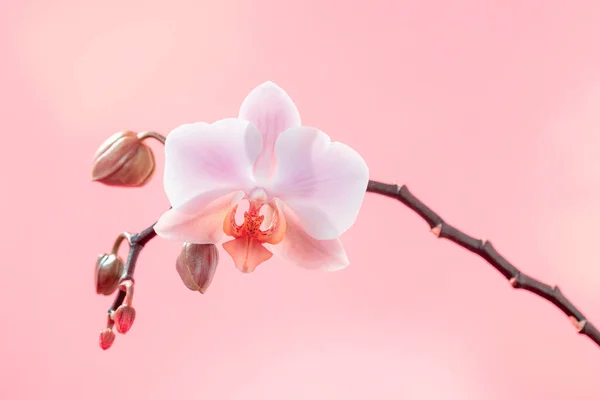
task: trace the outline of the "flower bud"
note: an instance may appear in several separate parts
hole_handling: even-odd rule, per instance
[[[219,256],[217,248],[214,244],[197,244],[185,243],[182,248],[176,262],[176,268],[185,286],[191,290],[205,293],[213,278],[219,260]]]
[[[135,132],[126,131],[117,133],[108,138],[100,147],[95,155],[93,164],[92,177],[93,181],[98,181],[106,185],[112,186],[131,187],[137,187],[145,185],[150,179],[155,169],[155,160],[152,150],[142,142]]]
[[[99,340],[100,346],[103,350],[106,350],[111,347],[115,339],[115,335],[112,329],[107,327],[102,331],[101,331]]]
[[[123,304],[117,308],[114,314],[114,321],[117,332],[124,334],[128,332],[132,326],[135,319],[136,313],[134,308],[129,305]]]
[[[99,255],[96,263],[95,274],[95,282],[96,290],[97,294],[110,295],[117,289],[124,266],[123,260],[117,255],[110,253],[112,254],[105,254]]]

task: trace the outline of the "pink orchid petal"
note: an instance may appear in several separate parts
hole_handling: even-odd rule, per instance
[[[277,167],[271,186],[268,190],[270,195],[281,199],[297,214],[303,227],[308,235],[319,240],[330,240],[338,237],[352,226],[356,219],[364,198],[369,178],[369,172],[366,163],[358,153],[347,145],[337,142],[331,142],[329,136],[320,130],[309,127],[296,127],[283,132],[278,138],[275,148]]]
[[[327,240],[317,240],[309,236],[303,229],[298,220],[298,217],[292,213],[290,209],[279,202],[278,206],[282,209],[286,220],[286,232],[283,241],[275,245],[265,245],[272,253],[300,267],[307,269],[317,269],[331,271],[339,270],[345,268],[349,263],[344,247],[339,239]]]
[[[239,118],[245,120],[249,121],[256,126],[263,136],[263,150],[254,167],[254,171],[257,176],[264,177],[269,177],[273,170],[275,161],[273,152],[275,143],[278,135],[287,129],[292,127],[296,127],[301,125],[300,115],[294,103],[288,94],[281,88],[272,82],[268,81],[253,89],[243,102],[239,112]]]
[[[236,119],[224,119],[211,124],[201,122],[183,125],[173,130],[167,137],[165,145],[165,162],[164,185],[167,196],[171,204],[174,208],[203,193],[229,189],[230,192],[236,190],[244,190],[251,187],[253,179],[252,166],[262,150],[262,137],[259,131],[249,122]]]
[[[233,208],[244,196],[244,191],[236,191],[220,197],[215,200],[210,201],[217,193],[213,192],[195,198],[189,201],[178,208],[174,208],[164,213],[158,221],[154,228],[158,235],[168,240],[200,244],[217,243],[224,237],[223,224],[226,216]],[[195,212],[187,212],[192,210],[198,210]]]
[[[225,250],[232,258],[236,267],[241,271],[246,273],[253,272],[257,266],[271,258],[273,254],[262,245],[261,243],[254,239],[247,237],[240,237],[224,243],[222,245]]]

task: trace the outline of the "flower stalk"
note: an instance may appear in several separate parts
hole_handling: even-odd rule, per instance
[[[586,336],[600,347],[600,332],[585,316],[562,292],[557,286],[552,286],[542,282],[526,274],[518,269],[499,253],[488,240],[477,239],[470,236],[444,221],[441,217],[412,194],[405,185],[401,186],[370,180],[367,188],[368,192],[391,198],[399,201],[416,213],[429,225],[431,231],[436,237],[448,239],[465,249],[480,256],[507,279],[512,288],[526,290],[552,303],[567,316],[579,334]],[[137,259],[144,246],[156,236],[153,224],[139,233],[131,236],[129,257],[126,262],[123,275],[125,279],[133,279]],[[127,294],[120,289],[109,312],[109,318],[123,304]]]
[[[526,274],[518,269],[498,252],[489,240],[473,238],[446,222],[437,214],[413,195],[405,185],[400,186],[393,184],[387,184],[369,180],[367,191],[388,197],[399,201],[418,214],[429,226],[431,231],[436,237],[447,239],[469,251],[480,256],[507,279],[512,288],[526,290],[552,303],[568,317],[578,333],[588,337],[600,347],[600,331],[591,323],[587,319],[582,312],[568,300],[557,286],[552,286],[542,282]]]
[[[99,256],[96,267],[96,292],[107,296],[118,290],[108,314],[107,327],[100,333],[100,347],[106,350],[114,343],[114,329],[122,335],[131,330],[137,311],[133,308],[134,274],[138,258],[145,245],[156,236],[185,243],[175,265],[186,288],[204,293],[212,281],[218,261],[217,245],[226,236],[235,238],[221,244],[240,271],[248,273],[275,254],[303,268],[332,270],[344,268],[349,262],[339,237],[354,224],[366,191],[397,200],[422,217],[436,237],[447,239],[484,259],[507,280],[512,288],[526,290],[550,302],[565,314],[578,332],[600,346],[600,332],[562,292],[557,286],[548,285],[520,271],[497,251],[490,241],[471,237],[448,223],[411,193],[407,187],[370,180],[368,168],[361,156],[350,147],[338,142],[332,142],[327,134],[315,128],[302,125],[298,110],[287,93],[272,82],[265,82],[250,93],[243,102],[238,117],[220,120],[210,124],[201,122],[183,125],[171,131],[165,157],[165,192],[173,207],[162,215],[156,223],[136,234],[122,233],[117,239],[110,254]],[[93,179],[110,186],[141,187],[150,180],[155,168],[153,151],[144,142],[149,138],[165,144],[166,138],[158,133],[125,131],[111,136],[96,153],[93,166]],[[243,198],[249,202],[249,210],[243,213],[243,223],[236,222],[237,206]],[[120,244],[126,240],[130,247],[125,265],[117,255]]]

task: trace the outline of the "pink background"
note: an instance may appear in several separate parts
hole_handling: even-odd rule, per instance
[[[511,290],[506,281],[481,259],[430,234],[425,223],[399,203],[369,194],[356,226],[343,237],[352,265],[340,273],[313,273],[273,260],[249,275],[239,273],[224,255],[212,285],[205,296],[185,289],[174,268],[179,245],[155,239],[142,254],[138,267],[135,303],[138,313],[133,329],[103,353],[97,343],[111,299],[94,294],[92,275],[96,254],[108,250],[119,231],[144,229],[168,207],[160,172],[145,189],[113,189],[89,182],[93,152],[109,134],[126,129],[168,131],[182,123],[234,116],[247,92],[265,80],[274,80],[294,98],[305,122],[356,148],[368,162],[373,179],[407,184],[412,191],[449,221],[472,235],[484,236],[523,271],[560,287],[590,319],[600,325],[600,262],[597,249],[600,214],[600,4],[596,1],[507,0],[503,1],[318,0],[22,1],[4,1],[0,7],[2,152],[2,273],[0,299],[4,305],[0,352],[0,399],[356,399],[600,399],[600,348],[577,334],[566,318],[550,304],[530,294]],[[161,170],[164,156],[156,156]]]

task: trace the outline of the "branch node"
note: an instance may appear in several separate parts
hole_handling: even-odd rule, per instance
[[[570,316],[569,319],[573,325],[576,329],[578,333],[581,333],[585,327],[587,323],[587,320],[584,319],[580,321],[576,318],[574,316]]]
[[[130,306],[132,303],[134,291],[134,284],[133,280],[129,279],[125,279],[127,280],[122,281],[120,285],[120,290],[126,293],[123,302],[123,304]]]
[[[560,289],[556,284],[554,287],[553,285],[552,291],[556,294],[562,295],[562,293]]]
[[[435,236],[439,238],[441,233],[442,228],[442,224],[439,224],[434,227],[430,229],[430,232],[434,234]]]
[[[510,278],[509,283],[513,288],[518,288],[519,286],[518,280],[518,276],[517,276]]]

